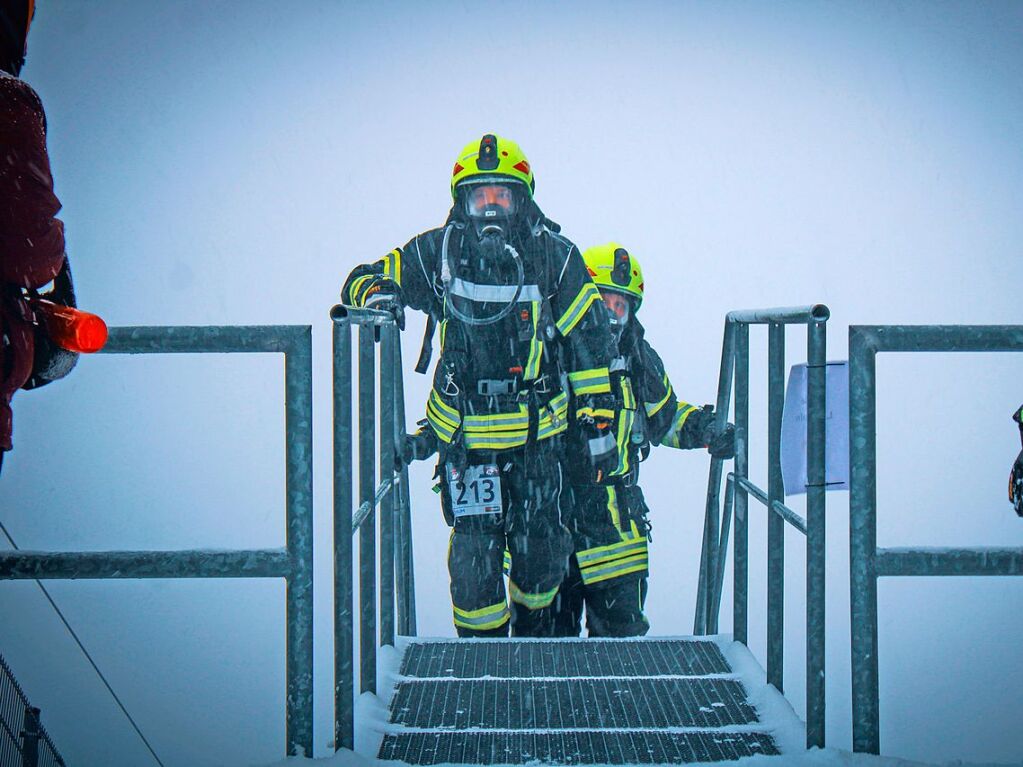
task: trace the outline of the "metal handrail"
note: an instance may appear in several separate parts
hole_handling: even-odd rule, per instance
[[[717,633],[728,536],[733,512],[735,520],[733,559],[733,633],[736,641],[748,644],[748,498],[752,496],[772,512],[768,517],[768,578],[767,681],[783,692],[784,653],[784,530],[786,521],[807,537],[807,746],[825,746],[825,501],[826,325],[831,312],[823,303],[804,307],[733,311],[726,316],[715,415],[719,429],[725,425],[734,384],[735,400],[736,453],[733,472],[728,474],[723,508],[718,511],[724,459],[711,458],[694,631],[697,635]],[[807,411],[807,520],[786,506],[780,451],[782,417],[785,395],[785,328],[789,324],[807,324]],[[749,380],[749,325],[768,324],[768,491],[763,490],[748,480]]]
[[[207,550],[81,552],[0,552],[0,579],[212,578],[216,577],[247,578],[277,577],[286,579],[287,646],[286,675],[286,755],[312,754],[313,604],[312,413],[312,372],[311,327],[303,326],[111,327],[104,353],[117,354],[182,353],[284,353],[285,359],[286,498],[286,548],[274,549],[221,551]]]
[[[876,353],[882,352],[1023,352],[1023,325],[995,325],[987,326],[849,326],[850,507],[850,555],[853,751],[880,753],[877,578],[885,576],[938,576],[965,575],[998,576],[1023,575],[1023,548],[879,548],[877,544],[876,385]]]
[[[410,513],[407,467],[394,471],[395,449],[405,434],[404,398],[399,330],[393,316],[385,312],[341,306],[332,307],[334,432],[335,750],[354,747],[354,622],[353,534],[359,533],[359,613],[360,639],[359,658],[360,692],[376,692],[378,614],[379,618],[379,645],[394,645],[396,632],[402,635],[415,635],[416,625]],[[358,326],[358,467],[354,467],[352,403],[352,326]],[[353,476],[359,476],[359,507],[354,505]],[[377,344],[380,348],[379,396],[376,389]],[[380,536],[380,567],[376,567],[378,521]],[[375,450],[379,441],[379,477]]]

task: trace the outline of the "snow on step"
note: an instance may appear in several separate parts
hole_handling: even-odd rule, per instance
[[[635,639],[619,640],[411,640],[404,655],[379,758],[415,764],[524,764],[528,762],[574,765],[601,764],[671,764],[731,760],[750,755],[780,753],[772,733],[780,727],[762,724],[744,684],[722,652],[725,642],[690,639]],[[798,723],[787,704],[772,698],[768,707]],[[748,655],[739,658],[748,678],[752,659]],[[786,744],[798,742],[788,721]]]

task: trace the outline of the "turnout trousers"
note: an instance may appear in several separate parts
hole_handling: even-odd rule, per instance
[[[562,523],[560,510],[561,470],[558,455],[560,440],[552,437],[532,447],[503,451],[469,451],[469,465],[497,465],[501,479],[502,513],[454,517],[448,552],[448,564],[455,628],[460,637],[506,637],[510,629],[513,636],[554,636],[554,612],[552,604],[568,568],[568,558],[571,553],[571,536]],[[446,515],[451,519],[451,491],[446,476],[441,486]],[[505,548],[512,554],[507,594],[503,575]]]
[[[647,508],[639,486],[573,485],[566,494],[566,503],[571,505],[569,523],[574,549],[569,572],[554,605],[557,636],[578,636],[581,632],[581,621],[584,606],[589,637],[621,637],[645,635],[650,626],[643,612],[648,578]]]

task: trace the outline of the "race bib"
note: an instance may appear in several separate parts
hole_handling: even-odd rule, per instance
[[[478,515],[499,514],[503,512],[500,474],[497,466],[492,464],[467,466],[463,473],[448,465],[448,481],[453,514],[455,518]]]

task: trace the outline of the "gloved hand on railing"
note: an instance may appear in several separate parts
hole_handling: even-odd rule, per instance
[[[400,289],[388,280],[379,285],[377,290],[371,292],[364,298],[364,308],[385,311],[393,315],[400,330],[404,330],[405,324],[404,307],[400,295]],[[393,286],[393,290],[389,289],[388,283]]]
[[[420,422],[418,431],[414,434],[405,434],[396,446],[395,465],[395,471],[400,472],[409,464],[417,460],[426,460],[436,452],[438,445],[436,436],[432,429],[427,424]]]
[[[710,419],[705,427],[701,438],[711,456],[715,458],[728,459],[734,458],[736,451],[735,429],[733,423],[727,423],[720,429],[716,426],[715,419]],[[713,407],[708,405],[703,408],[713,412]]]

